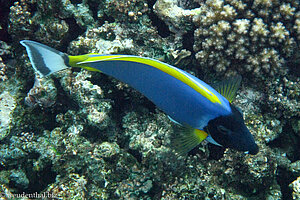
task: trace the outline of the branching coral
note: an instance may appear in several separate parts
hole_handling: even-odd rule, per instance
[[[222,72],[236,70],[242,73],[253,72],[253,76],[260,77],[264,74],[272,75],[277,74],[285,74],[287,70],[283,67],[285,62],[294,54],[297,48],[300,31],[300,13],[299,2],[287,0],[283,2],[279,1],[255,0],[252,4],[252,1],[230,0],[208,0],[206,1],[194,0],[200,7],[192,9],[186,9],[179,6],[177,1],[167,0],[158,0],[154,7],[154,11],[166,22],[171,30],[176,33],[184,33],[190,30],[192,22],[196,28],[194,35],[195,38],[194,49],[197,59],[203,68],[211,67],[218,72]]]
[[[284,62],[294,53],[297,44],[296,41],[299,36],[298,26],[299,14],[300,10],[298,2],[286,0],[286,2],[272,1],[254,1],[252,5],[250,1],[237,1],[209,0],[204,2],[198,1],[201,6],[199,14],[192,19],[198,28],[195,32],[195,40],[194,49],[196,53],[196,57],[201,65],[213,67],[216,71],[221,72],[234,69],[242,72],[253,72],[255,76],[259,77],[263,74],[267,74],[271,75],[278,74],[284,74],[285,70],[283,67]]]
[[[299,199],[300,197],[300,177],[298,177],[297,180],[293,181],[289,186],[293,191],[292,195],[294,200]]]
[[[0,80],[2,81],[6,81],[8,78],[8,67],[6,63],[4,63],[5,58],[11,57],[11,53],[12,54],[10,50],[11,50],[11,46],[10,46],[6,43],[2,41],[0,41]]]
[[[2,58],[0,56],[0,80],[2,81],[6,81],[8,78],[6,74],[7,68],[7,67],[3,62]]]
[[[45,0],[36,2],[35,0],[29,1],[20,0],[16,2],[10,9],[10,16],[9,31],[15,40],[19,40],[24,39],[24,36],[29,37],[35,40],[40,40],[46,43],[52,43],[58,46],[64,41],[78,33],[88,25],[94,22],[91,13],[88,8],[87,2],[83,3],[79,5],[74,5],[69,1],[51,1]],[[72,25],[71,29],[67,22],[68,22]],[[73,22],[72,17],[75,17]],[[34,7],[36,9],[31,9]]]
[[[15,5],[10,8],[10,12],[9,16],[10,20],[9,31],[12,36],[15,37],[19,38],[20,37],[24,37],[24,35],[30,35],[34,32],[33,29],[31,18],[31,14],[29,10],[29,5],[25,2],[27,1],[19,1],[21,2],[16,2],[13,4]]]

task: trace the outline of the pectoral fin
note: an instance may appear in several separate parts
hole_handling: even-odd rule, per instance
[[[205,131],[197,129],[195,129],[191,127],[180,126],[176,126],[174,129],[174,134],[172,140],[172,146],[174,147],[175,151],[182,155],[184,155],[186,154],[198,145],[204,140],[206,139],[208,135]]]

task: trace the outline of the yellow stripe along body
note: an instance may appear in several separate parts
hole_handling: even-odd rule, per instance
[[[221,102],[219,98],[213,93],[208,90],[205,86],[195,83],[191,78],[174,67],[171,66],[156,60],[141,57],[124,55],[105,55],[97,56],[97,54],[87,54],[87,55],[75,56],[69,56],[70,61],[68,62],[72,66],[76,66],[73,64],[81,65],[81,67],[91,71],[100,71],[100,70],[86,66],[84,65],[91,62],[108,61],[118,61],[116,60],[123,61],[129,61],[133,62],[142,63],[156,68],[172,76],[186,84],[198,92],[206,98],[213,103],[217,103],[221,104]],[[89,57],[89,55],[92,56],[94,57]]]
[[[69,65],[73,67],[78,67],[93,71],[97,71],[102,72],[128,84],[143,94],[161,109],[175,121],[183,125],[187,125],[193,128],[201,130],[205,127],[210,120],[223,115],[227,115],[231,113],[231,109],[228,101],[214,89],[202,81],[182,70],[162,62],[149,58],[127,55],[109,55],[87,54],[88,55],[74,56],[69,56]]]

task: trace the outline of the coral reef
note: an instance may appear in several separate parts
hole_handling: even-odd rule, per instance
[[[56,102],[57,90],[52,79],[48,79],[36,77],[33,88],[32,87],[28,93],[27,92],[27,97],[25,97],[25,104],[31,107],[38,106],[40,106],[45,108],[50,107]]]
[[[299,151],[300,138],[299,131],[299,74],[300,6],[299,1],[237,0],[147,0],[106,0],[102,1],[90,0],[28,0],[18,0],[11,2],[0,2],[10,9],[1,20],[7,20],[0,27],[8,30],[9,38],[0,42],[0,192],[8,200],[13,194],[26,193],[47,193],[58,199],[288,199],[299,199],[300,156]],[[23,39],[29,39],[41,42],[72,55],[88,53],[115,54],[131,54],[155,58],[186,70],[209,83],[221,77],[239,73],[243,76],[243,84],[234,102],[243,112],[246,124],[258,143],[261,151],[256,155],[252,156],[230,150],[221,151],[204,142],[184,157],[177,154],[172,150],[171,134],[176,134],[168,117],[144,97],[127,85],[100,73],[77,69],[68,69],[45,78],[38,77],[33,71],[24,50],[18,42]]]
[[[33,33],[34,31],[34,27],[30,24],[32,24],[31,19],[31,14],[29,10],[29,5],[24,1],[16,1],[13,6],[10,7],[10,11],[9,16],[10,23],[8,28],[11,35],[13,37],[20,38],[25,36],[23,35],[28,35]]]
[[[157,15],[165,21],[169,27],[170,31],[171,31],[177,34],[183,34],[187,32],[188,30],[192,29],[192,18],[197,15],[200,11],[200,9],[198,8],[190,10],[189,9],[185,9],[178,5],[178,2],[173,0],[157,0],[153,8],[153,9],[157,14]]]
[[[289,186],[292,188],[293,192],[293,199],[295,200],[300,198],[300,177],[298,177],[297,180],[293,181]]]
[[[0,140],[1,140],[7,136],[10,132],[11,125],[13,119],[12,118],[12,114],[16,106],[17,106],[16,103],[15,97],[10,94],[9,92],[5,91],[0,94]]]
[[[0,77],[1,81],[5,81],[9,78],[6,76],[7,67],[3,62],[2,58],[0,56]]]
[[[280,79],[279,78],[274,81],[267,84],[268,89],[267,96],[269,112],[274,114],[275,116],[279,117],[283,116],[287,118],[291,118],[294,116],[299,116],[299,112],[300,106],[298,99],[300,92],[300,87],[298,83],[300,82],[300,78],[298,77],[293,80],[286,78],[288,77],[284,77]]]
[[[287,69],[283,67],[285,61],[290,58],[296,50],[296,42],[299,35],[295,21],[299,20],[299,3],[294,1],[254,1],[253,5],[251,1],[235,1],[209,0],[204,2],[199,2],[201,10],[197,16],[194,16],[193,21],[198,28],[195,32],[195,39],[194,50],[196,53],[196,57],[201,65],[206,67],[208,66],[212,67],[219,72],[223,72],[234,69],[242,73],[249,72],[253,73],[255,77],[261,77],[265,74],[273,76],[275,74],[285,74]]]
[[[28,188],[29,182],[28,178],[27,178],[25,173],[23,172],[25,171],[19,170],[12,170],[9,178],[12,185],[13,183],[17,188],[24,189],[22,188],[26,189]]]
[[[86,192],[86,187],[87,181],[84,176],[80,176],[79,174],[72,173],[65,177],[62,181],[58,176],[57,184],[53,184],[48,187],[47,193],[52,194],[53,198],[64,199],[71,199],[69,198],[76,199],[86,199],[87,197],[85,190]]]
[[[75,100],[81,109],[79,112],[81,116],[85,116],[86,120],[87,120],[88,124],[95,126],[101,129],[103,129],[110,125],[111,121],[109,115],[111,108],[111,101],[108,99],[104,99],[104,93],[102,89],[97,85],[93,84],[87,79],[91,77],[91,73],[87,71],[83,71],[78,73],[75,77],[70,76],[66,76],[61,79],[61,84],[64,90],[69,94],[70,94],[71,98]]]
[[[134,112],[130,112],[124,116],[123,121],[124,134],[129,137],[129,148],[133,150],[138,150],[136,151],[142,152],[142,158],[150,158],[155,155],[155,159],[160,158],[165,158],[166,154],[171,149],[167,148],[170,144],[171,127],[166,116],[161,113],[157,116],[155,121],[149,119],[153,118],[146,115],[146,114],[139,116],[139,114]],[[150,111],[146,110],[143,112],[146,113]]]
[[[10,49],[11,47],[4,42],[2,41],[0,41],[0,79],[1,81],[5,81],[8,80],[8,70],[9,72],[7,64],[3,62],[3,58],[6,58],[11,56],[11,52]]]
[[[86,53],[92,51],[96,53],[109,54],[111,54],[121,52],[129,52],[131,51],[129,50],[134,48],[132,39],[122,38],[121,33],[124,30],[119,25],[115,24],[109,24],[107,23],[98,28],[92,28],[87,30],[86,35],[85,37],[79,37],[78,41],[74,41],[71,43],[70,50],[71,48],[73,54],[77,54],[80,52],[75,51],[74,53],[73,51],[76,50],[80,51],[81,54],[84,49]],[[104,39],[103,40],[102,35],[106,35]]]

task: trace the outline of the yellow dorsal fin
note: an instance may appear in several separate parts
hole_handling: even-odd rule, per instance
[[[240,75],[238,75],[230,78],[219,83],[215,86],[215,89],[231,103],[235,98],[236,97],[236,93],[238,89],[240,86],[242,78]]]

